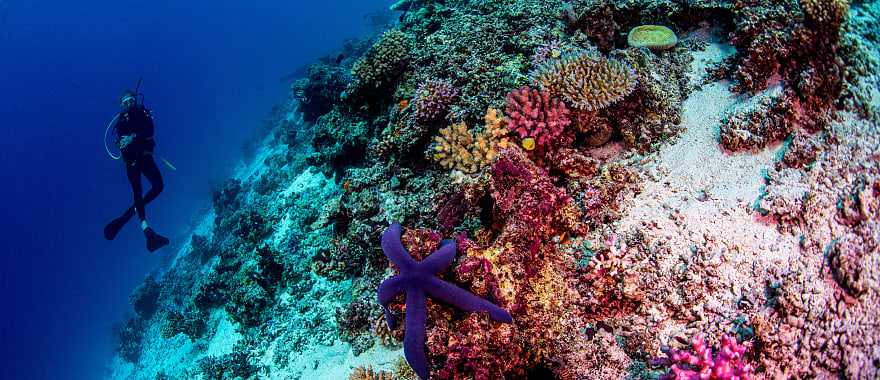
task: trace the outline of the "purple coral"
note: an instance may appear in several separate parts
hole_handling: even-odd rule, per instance
[[[515,90],[508,94],[506,112],[509,119],[508,128],[517,132],[522,138],[533,137],[538,147],[542,147],[549,144],[562,134],[565,128],[571,124],[570,113],[565,104],[561,100],[551,98],[549,92],[530,88],[526,86],[518,90]]]
[[[415,106],[415,116],[418,121],[424,123],[432,122],[445,115],[448,111],[450,105],[458,94],[458,90],[447,80],[429,79],[421,84],[417,90],[413,102]]]
[[[721,339],[720,352],[713,359],[712,350],[702,337],[694,336],[691,342],[693,352],[685,351],[672,351],[667,361],[672,363],[671,372],[659,378],[663,380],[747,380],[751,379],[753,369],[751,365],[746,362],[744,356],[746,349],[744,345],[739,344],[735,338],[724,334]]]

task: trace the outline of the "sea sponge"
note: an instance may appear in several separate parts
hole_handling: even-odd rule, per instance
[[[504,123],[504,115],[493,108],[489,108],[484,118],[485,125],[482,133],[476,134],[470,131],[464,122],[457,123],[440,130],[440,136],[435,137],[434,153],[433,158],[446,168],[459,170],[466,173],[475,173],[494,161],[499,151],[510,146],[507,136],[509,132]]]
[[[637,48],[646,47],[652,50],[665,50],[673,47],[677,44],[678,39],[674,32],[669,28],[661,25],[643,25],[633,28],[629,33],[627,39],[629,46]]]
[[[636,72],[628,64],[618,60],[604,57],[596,53],[584,52],[565,56],[559,60],[549,61],[533,73],[533,81],[545,91],[549,91],[551,95],[560,97],[567,103],[576,109],[586,111],[593,111],[604,108],[620,100],[630,94],[635,89],[637,82]]]
[[[447,80],[429,79],[421,84],[418,88],[412,103],[415,105],[415,116],[417,121],[421,123],[429,123],[445,116],[448,111],[450,105],[458,94],[458,90]]]
[[[507,99],[507,111],[509,120],[508,127],[516,132],[524,139],[530,137],[534,139],[537,147],[543,147],[551,144],[555,139],[561,135],[565,128],[571,124],[570,113],[565,104],[559,100],[551,97],[550,91],[541,91],[527,87],[523,87],[508,94]]]

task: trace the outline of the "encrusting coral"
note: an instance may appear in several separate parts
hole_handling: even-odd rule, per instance
[[[533,73],[533,81],[545,91],[549,91],[551,95],[560,97],[575,109],[587,111],[595,111],[606,107],[622,99],[633,91],[637,83],[637,78],[634,70],[627,63],[611,58],[607,58],[592,52],[584,52],[564,56],[557,60],[549,60]]]

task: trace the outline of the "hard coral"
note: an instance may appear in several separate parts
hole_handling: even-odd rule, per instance
[[[413,102],[415,106],[415,116],[417,121],[421,123],[427,123],[432,122],[446,115],[452,102],[458,94],[458,90],[447,80],[429,79],[421,84],[417,90]]]
[[[660,378],[667,380],[750,380],[754,368],[746,362],[744,355],[747,348],[739,344],[734,337],[723,335],[721,339],[721,344],[718,354],[713,357],[712,350],[702,337],[696,336],[691,341],[693,352],[683,351],[672,352],[669,359],[672,363],[671,372]]]
[[[406,68],[411,57],[411,42],[406,34],[398,30],[391,30],[384,33],[374,45],[368,50],[366,54],[357,61],[352,68],[352,80],[346,91],[349,97],[359,91],[386,88],[392,84]]]
[[[459,170],[466,173],[474,173],[479,171],[484,167],[492,163],[500,150],[508,148],[509,144],[507,136],[509,132],[503,122],[503,116],[497,110],[490,108],[484,117],[485,125],[482,133],[476,134],[468,129],[467,125],[463,122],[454,124],[440,130],[440,136],[435,137],[435,141],[433,158],[445,168]]]
[[[550,61],[538,69],[534,76],[534,82],[554,96],[559,96],[574,108],[587,111],[593,111],[604,108],[622,99],[635,89],[637,82],[637,75],[631,66],[619,60],[604,57],[596,53],[586,52],[566,56],[558,60]]]
[[[545,147],[551,145],[571,123],[569,110],[564,103],[557,99],[551,97],[550,92],[524,87],[508,94],[507,101],[508,126],[523,138],[534,138],[538,147]]]
[[[646,47],[653,50],[665,50],[674,47],[679,40],[673,31],[667,27],[659,25],[642,25],[632,29],[629,33],[627,39],[629,46],[638,48],[642,47]]]

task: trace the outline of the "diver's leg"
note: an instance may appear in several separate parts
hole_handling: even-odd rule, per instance
[[[141,169],[143,174],[151,184],[151,188],[144,196],[142,201],[144,205],[148,204],[157,198],[164,188],[164,182],[161,174],[152,156],[142,158],[142,165]]]
[[[113,220],[104,227],[104,237],[108,240],[113,240],[120,231],[134,215],[136,208],[135,206],[131,206],[120,216]],[[134,166],[126,163],[126,175],[129,181],[136,204],[137,200],[141,195],[142,190],[141,186],[140,171]]]
[[[135,210],[139,218],[142,222],[146,220],[143,204],[143,192],[141,178],[140,162],[135,164],[126,166],[126,174],[132,189],[134,206],[132,206]]]
[[[151,184],[151,188],[145,197],[140,200],[141,210],[146,203],[155,199],[164,188],[164,183],[158,168],[151,155],[144,155],[139,162],[141,171]],[[142,218],[142,225],[147,243],[147,249],[152,252],[168,244],[169,240],[155,232],[152,228],[149,227],[145,219]]]

